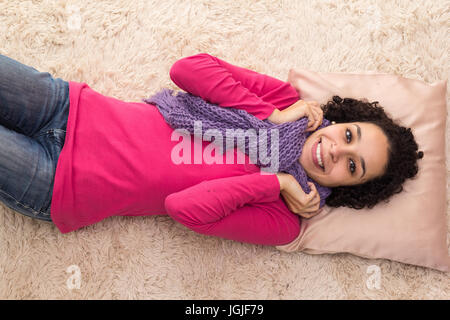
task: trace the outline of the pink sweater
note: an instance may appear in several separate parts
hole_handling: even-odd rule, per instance
[[[289,210],[280,194],[280,186],[276,175],[264,173],[245,156],[245,164],[227,164],[225,152],[222,164],[194,163],[195,152],[202,151],[211,142],[191,139],[191,164],[184,163],[176,164],[171,159],[171,151],[181,140],[171,141],[172,129],[166,122],[155,106],[144,103],[127,102],[103,95],[93,90],[86,83],[70,82],[70,108],[65,143],[57,163],[51,208],[51,216],[54,223],[63,234],[95,223],[111,216],[133,216],[167,214],[180,223],[198,233],[249,243],[268,245],[281,245],[289,243],[297,237],[300,231],[300,217]],[[284,109],[299,100],[298,92],[287,82],[243,68],[235,66],[208,54],[202,53],[180,59],[171,67],[170,76],[174,83],[184,90],[223,107],[231,107],[243,109],[261,119],[267,118],[275,108]],[[236,148],[226,151],[236,155],[242,152]]]

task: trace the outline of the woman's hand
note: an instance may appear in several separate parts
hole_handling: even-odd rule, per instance
[[[315,101],[299,100],[287,108],[281,111],[279,109],[275,109],[272,114],[268,118],[268,120],[276,124],[295,121],[302,118],[302,117],[307,116],[309,120],[308,125],[308,129],[305,131],[312,131],[316,130],[318,126],[322,123],[323,119],[323,111],[320,107],[319,103]]]
[[[322,208],[319,209],[320,203],[320,197],[315,186],[313,182],[308,182],[309,187],[310,185],[311,190],[309,194],[305,193],[300,185],[292,175],[284,173],[276,173],[280,183],[280,191],[290,211],[299,215],[305,218],[310,218],[321,212]]]

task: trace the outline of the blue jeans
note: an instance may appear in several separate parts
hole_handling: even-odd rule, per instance
[[[60,152],[64,144],[69,110],[69,83],[59,78],[54,78],[47,72],[41,72],[6,56],[0,54],[0,201],[6,206],[26,216],[51,222],[50,207],[56,167]]]

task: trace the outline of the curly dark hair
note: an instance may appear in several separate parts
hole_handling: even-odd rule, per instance
[[[399,193],[403,190],[402,184],[406,179],[415,177],[418,172],[418,167],[417,160],[423,158],[423,151],[417,152],[418,147],[410,128],[406,128],[395,123],[382,107],[378,105],[379,101],[369,102],[365,99],[358,100],[351,98],[342,98],[338,96],[334,96],[325,105],[321,105],[324,118],[337,123],[354,122],[363,122],[375,124],[383,131],[388,140],[388,160],[387,164],[384,168],[384,174],[362,184],[349,186],[341,186],[332,188],[332,193],[327,197],[326,202],[327,206],[336,207],[344,206],[356,209],[362,209],[367,206],[369,209],[374,207],[378,203],[383,200],[387,203],[392,195]]]

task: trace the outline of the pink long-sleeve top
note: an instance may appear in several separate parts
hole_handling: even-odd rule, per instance
[[[206,148],[212,142],[200,140],[191,135],[191,163],[175,163],[171,157],[172,150],[183,138],[178,134],[171,140],[172,133],[176,133],[166,122],[155,106],[147,103],[126,102],[97,93],[85,83],[69,81],[70,107],[64,146],[58,160],[55,176],[51,206],[51,218],[61,232],[66,233],[93,224],[111,216],[135,216],[168,214],[175,220],[198,233],[249,243],[267,245],[281,245],[289,243],[297,237],[300,231],[300,217],[289,210],[280,195],[280,185],[276,175],[263,172],[244,154],[245,164],[236,161],[232,164],[226,162],[227,153],[232,152],[236,160],[239,149],[231,149],[223,154],[223,164],[194,161],[195,153]],[[183,90],[220,106],[243,109],[261,119],[266,119],[276,107],[281,110],[295,103],[299,98],[298,92],[287,82],[244,68],[235,66],[208,54],[202,53],[180,59],[174,63],[170,70],[170,76],[174,83]]]

